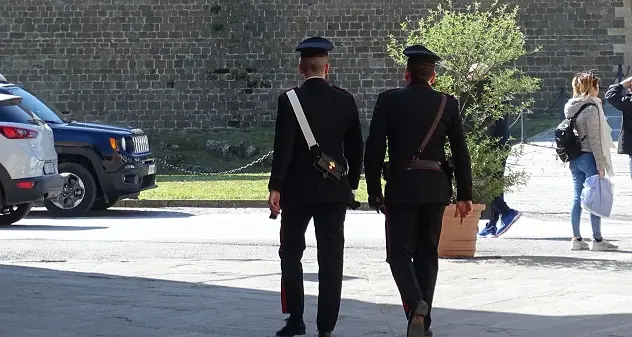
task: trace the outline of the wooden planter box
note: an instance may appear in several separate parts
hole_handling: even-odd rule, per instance
[[[473,205],[473,210],[469,217],[463,219],[462,225],[460,217],[455,217],[456,206],[453,204],[446,207],[443,218],[442,230],[438,250],[439,257],[444,258],[470,258],[474,257],[476,249],[476,244],[479,221],[482,212],[486,209],[486,205],[482,204],[477,204]]]

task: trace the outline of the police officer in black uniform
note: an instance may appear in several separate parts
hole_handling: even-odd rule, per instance
[[[471,164],[458,107],[458,102],[455,98],[431,89],[436,77],[435,64],[440,58],[422,45],[405,48],[404,53],[408,58],[405,76],[407,83],[405,87],[386,91],[379,95],[375,106],[365,150],[365,172],[370,206],[386,215],[386,237],[387,259],[404,304],[404,310],[408,319],[408,337],[418,337],[432,334],[428,330],[431,322],[430,314],[438,270],[438,246],[445,206],[451,203],[452,189],[452,174],[456,175],[457,195],[457,216],[465,217],[471,212],[472,186]],[[388,139],[389,160],[386,178],[385,198],[382,193],[381,180]],[[449,140],[454,165],[448,165],[444,149],[445,139]]]
[[[290,90],[279,96],[275,133],[273,163],[268,187],[270,191],[269,204],[272,219],[281,212],[280,247],[279,251],[282,272],[281,289],[282,311],[290,314],[285,326],[275,335],[280,336],[304,335],[306,331],[303,319],[304,303],[303,274],[301,260],[305,247],[305,234],[309,222],[313,218],[317,243],[319,271],[319,292],[317,326],[320,336],[330,336],[337,322],[340,304],[343,272],[344,224],[347,207],[356,207],[355,196],[361,174],[363,151],[363,140],[358,110],[353,95],[342,89],[331,85],[324,79],[329,72],[328,54],[333,48],[333,43],[321,37],[312,37],[297,45],[296,50],[301,52],[299,72],[306,79],[301,86]],[[295,112],[297,108],[303,110],[307,126],[311,131],[316,144],[307,141]]]

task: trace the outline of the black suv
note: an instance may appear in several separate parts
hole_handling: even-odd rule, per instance
[[[80,215],[90,210],[104,210],[114,205],[119,199],[136,197],[144,190],[156,188],[156,160],[152,158],[148,138],[141,130],[131,129],[108,125],[63,120],[53,110],[34,95],[21,86],[0,81],[0,92],[22,97],[22,106],[35,114],[49,125],[53,131],[55,144],[59,162],[58,168],[59,174],[65,178],[64,190],[57,198],[44,201],[44,206],[55,216],[70,217]]]

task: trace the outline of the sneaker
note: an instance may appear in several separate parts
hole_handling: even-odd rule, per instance
[[[587,250],[591,249],[589,245],[585,240],[579,241],[574,238],[572,240],[572,250],[574,251]]]
[[[496,226],[489,227],[486,225],[478,234],[479,237],[483,237],[492,238],[497,237],[496,234],[497,230]]]
[[[515,210],[511,210],[506,214],[501,217],[501,225],[498,229],[496,235],[500,236],[506,233],[517,220],[521,217],[522,213],[519,212]]]
[[[594,241],[592,245],[592,251],[614,251],[618,250],[619,247],[603,239],[599,243],[598,241]]]

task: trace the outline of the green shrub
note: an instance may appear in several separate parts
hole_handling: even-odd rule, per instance
[[[497,146],[496,140],[489,135],[488,128],[495,121],[505,116],[511,116],[530,111],[534,101],[527,95],[538,90],[540,81],[514,66],[516,60],[529,53],[525,46],[525,37],[517,23],[518,6],[510,8],[495,1],[484,11],[478,2],[461,9],[455,8],[449,0],[446,5],[440,5],[415,23],[409,20],[401,24],[404,39],[390,35],[387,49],[391,57],[400,65],[406,65],[406,58],[402,53],[404,47],[415,44],[422,44],[443,58],[437,68],[438,75],[435,89],[453,95],[461,101],[462,115],[468,130],[467,141],[471,156],[474,182],[474,203],[488,203],[498,194],[526,184],[528,178],[527,173],[508,163],[504,176],[496,172],[502,171],[502,161],[508,154],[518,158],[521,154],[521,147]],[[470,73],[470,68],[476,64],[483,64],[488,71]],[[464,99],[471,100],[465,104]]]

